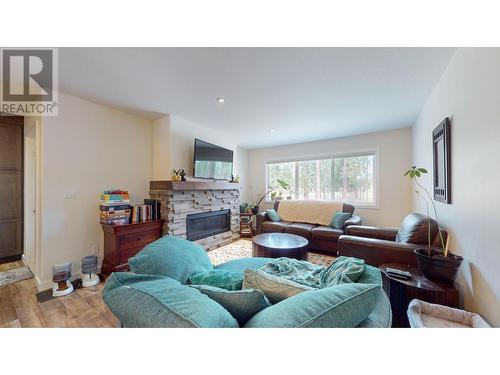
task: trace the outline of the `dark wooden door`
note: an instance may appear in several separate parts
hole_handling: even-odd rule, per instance
[[[16,116],[2,116],[0,118],[0,262],[17,259],[20,259],[23,251],[23,126],[24,118]]]

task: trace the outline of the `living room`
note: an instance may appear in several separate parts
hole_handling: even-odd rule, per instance
[[[417,45],[401,43],[315,43],[315,35],[302,45],[297,40],[264,46],[260,43],[147,43],[143,45],[120,41],[69,47],[69,42],[31,43],[28,34],[24,40],[3,41],[0,110],[0,322],[2,335],[9,328],[124,328],[120,330],[92,330],[100,340],[118,340],[138,328],[219,328],[195,340],[242,340],[251,335],[277,345],[276,331],[284,338],[295,334],[285,328],[330,328],[302,332],[303,338],[328,340],[332,333],[343,340],[363,340],[368,328],[382,328],[394,342],[415,338],[414,328],[500,328],[500,255],[495,246],[499,203],[495,195],[499,108],[500,48],[453,41],[429,42],[430,36]],[[494,339],[496,333],[468,334],[466,329],[427,330],[422,340],[467,340]],[[253,334],[221,333],[222,328],[284,328],[280,330],[256,330]],[[129,337],[149,340],[158,330],[140,330]],[[188,335],[178,341],[188,346]]]

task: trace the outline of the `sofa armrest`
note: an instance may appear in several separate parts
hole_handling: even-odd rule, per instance
[[[385,240],[391,241],[395,241],[399,228],[374,227],[370,226],[351,225],[347,229],[346,234],[352,236],[369,238]]]
[[[356,215],[352,215],[345,223],[343,227],[344,234],[345,232],[346,234],[347,227],[355,225],[356,226],[360,226],[362,223],[362,218]]]
[[[268,218],[266,212],[262,212],[256,215],[256,234],[261,234],[262,232],[262,224],[263,222],[268,220]]]
[[[368,264],[377,267],[385,263],[397,263],[417,266],[417,258],[413,251],[414,249],[423,247],[424,245],[405,243],[346,235],[341,235],[338,241],[338,256],[346,256],[359,258],[364,260]]]

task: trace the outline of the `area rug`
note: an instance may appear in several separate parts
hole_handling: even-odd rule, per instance
[[[221,264],[234,259],[247,258],[252,258],[252,242],[248,239],[241,239],[232,243],[210,251],[209,250],[208,255],[214,265]],[[328,266],[335,260],[335,257],[312,252],[308,252],[308,261],[319,265]]]
[[[33,278],[33,274],[31,272],[28,267],[19,267],[21,268],[16,268],[8,271],[0,272],[0,287],[14,283],[19,281],[28,279]]]

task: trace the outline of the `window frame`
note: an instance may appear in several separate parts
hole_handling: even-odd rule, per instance
[[[296,158],[291,158],[271,159],[265,160],[265,188],[267,192],[269,185],[269,172],[268,165],[272,164],[287,163],[295,163],[295,181],[294,188],[295,194],[294,199],[297,199],[297,191],[299,162],[304,161],[312,161],[332,159],[337,159],[364,156],[373,156],[373,187],[374,191],[373,198],[373,203],[369,204],[363,203],[356,203],[345,201],[345,202],[353,205],[354,207],[362,209],[379,209],[379,150],[377,148],[350,152],[337,153],[333,154],[312,155]],[[266,203],[273,203],[269,196],[265,200]],[[334,163],[332,163],[332,179],[334,175]]]

